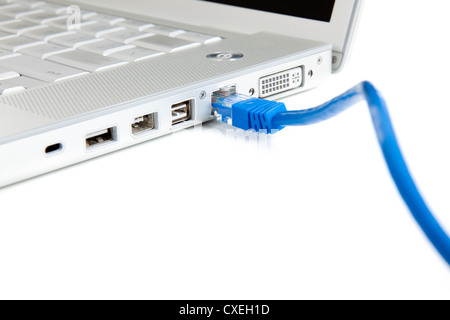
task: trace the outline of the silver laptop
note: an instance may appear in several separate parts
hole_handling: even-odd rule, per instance
[[[363,0],[311,0],[266,2],[253,0],[228,0],[208,1],[186,0],[89,0],[56,1],[0,0],[0,187],[177,131],[215,118],[210,104],[212,92],[226,88],[255,97],[276,99],[317,87],[334,72],[341,70],[348,55]]]

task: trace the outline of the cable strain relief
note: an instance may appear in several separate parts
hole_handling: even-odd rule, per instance
[[[274,126],[272,123],[273,118],[280,112],[286,112],[287,110],[284,103],[255,98],[254,98],[236,103],[232,106],[232,120],[233,126],[246,130],[265,131],[270,134],[282,130],[285,126]]]

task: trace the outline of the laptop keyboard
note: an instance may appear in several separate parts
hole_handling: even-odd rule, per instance
[[[74,20],[73,11],[65,6],[42,1],[20,0],[0,0],[0,95],[9,94],[50,83],[77,77],[92,73],[125,65],[154,57],[220,41],[221,37],[151,23],[138,21],[91,11],[80,10],[78,20]]]

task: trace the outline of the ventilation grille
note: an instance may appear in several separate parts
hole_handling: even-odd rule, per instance
[[[301,87],[303,83],[303,71],[301,67],[294,68],[274,74],[260,78],[259,84],[260,88],[260,97],[263,98]]]

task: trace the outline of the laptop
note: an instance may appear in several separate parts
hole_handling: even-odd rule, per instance
[[[211,104],[211,95],[218,90],[230,90],[260,98],[277,99],[317,87],[332,74],[341,70],[348,56],[362,6],[362,0],[302,0],[295,2],[284,0],[274,2],[227,0],[208,1],[192,0],[78,0],[64,1],[0,0],[0,187],[96,157],[215,119]]]

